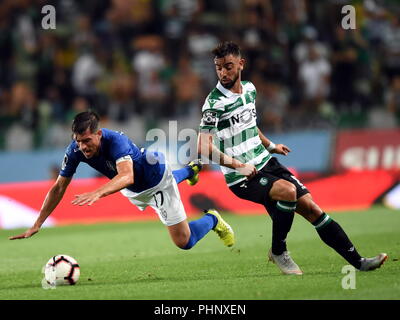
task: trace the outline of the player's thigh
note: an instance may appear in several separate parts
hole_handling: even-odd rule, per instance
[[[288,201],[295,201],[297,197],[297,190],[295,185],[291,182],[284,179],[279,179],[274,182],[269,192],[269,197],[274,200],[279,201],[279,200]]]
[[[168,183],[165,184],[156,189],[154,193],[150,204],[157,213],[161,222],[168,227],[176,225],[186,220],[187,216],[182,202],[180,196],[179,190],[175,180],[173,179],[169,179]]]
[[[296,195],[295,199],[299,199],[304,195],[309,193],[309,190],[294,176],[292,172],[283,165],[274,157],[268,162],[268,163],[261,171],[266,177],[270,177],[276,181],[273,192],[274,192],[273,198],[277,200],[286,200],[284,199],[278,199],[276,194],[281,194],[287,192],[293,192],[293,185],[295,188]]]
[[[230,186],[230,190],[238,197],[242,199],[254,202],[260,204],[265,205],[270,191],[274,182],[278,179],[271,177],[267,177],[264,173],[258,172],[252,179],[248,180],[244,180],[232,186]]]

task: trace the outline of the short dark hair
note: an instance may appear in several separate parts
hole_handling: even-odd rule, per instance
[[[82,112],[76,115],[74,118],[72,125],[72,130],[73,134],[82,134],[88,129],[90,129],[90,132],[93,133],[98,130],[99,122],[99,116],[93,111],[89,110],[89,111]]]
[[[231,41],[225,41],[220,43],[212,50],[212,54],[217,58],[222,58],[228,55],[241,56],[241,53],[239,45]]]

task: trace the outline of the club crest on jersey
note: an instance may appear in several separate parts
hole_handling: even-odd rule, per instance
[[[211,126],[216,127],[218,122],[217,112],[208,110],[203,113],[203,117],[201,123],[202,126]]]

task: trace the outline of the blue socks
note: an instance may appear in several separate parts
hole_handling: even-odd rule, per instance
[[[189,240],[185,247],[183,249],[187,250],[190,249],[200,240],[211,230],[215,227],[218,222],[216,216],[209,214],[205,214],[203,217],[197,220],[189,222],[189,226],[191,233]],[[186,166],[186,167],[173,171],[172,173],[177,183],[178,184],[183,181],[193,176],[194,173],[192,168]]]
[[[200,240],[211,230],[214,229],[218,222],[216,217],[213,215],[209,214],[205,214],[203,217],[197,220],[189,222],[189,226],[191,233],[189,241],[183,249],[186,250],[190,249]]]
[[[184,180],[185,180],[193,176],[194,173],[192,168],[185,166],[186,167],[176,170],[172,171],[172,173],[177,183],[178,184]]]

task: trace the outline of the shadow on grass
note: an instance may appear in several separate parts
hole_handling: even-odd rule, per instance
[[[254,272],[247,274],[237,275],[216,273],[209,275],[211,274],[180,275],[162,276],[152,273],[144,273],[136,275],[132,275],[132,277],[123,279],[119,278],[101,279],[100,280],[89,278],[81,278],[76,286],[82,287],[95,286],[124,285],[144,283],[155,283],[159,282],[170,283],[183,283],[189,281],[220,281],[251,280],[256,279],[260,280],[265,279],[265,280],[273,278],[274,279],[290,280],[310,279],[311,277],[320,276],[324,277],[329,276],[342,276],[341,272],[335,271],[316,270],[314,271],[305,271],[304,275],[300,276],[296,275],[285,275],[281,273],[276,269],[275,271],[276,266],[268,264],[266,267],[265,271],[256,273]],[[40,281],[37,283],[21,284],[19,285],[3,287],[0,288],[0,293],[8,290],[23,289],[31,289],[42,288]],[[61,286],[65,288],[70,286]]]
[[[280,278],[289,280],[293,279],[294,280],[308,278],[313,275],[318,274],[322,275],[331,274],[335,275],[338,273],[321,273],[309,274],[305,277],[292,275],[294,276],[285,275],[278,273],[267,273],[263,274],[256,274],[236,276],[233,277],[217,275],[212,276],[208,275],[201,276],[197,275],[180,277],[178,276],[168,276],[160,277],[156,275],[146,275],[123,280],[119,279],[111,280],[89,281],[79,282],[78,286],[105,285],[124,285],[144,283],[155,283],[159,282],[168,283],[184,283],[194,281],[196,282],[201,281],[233,281],[240,280],[244,281],[257,279],[258,280],[263,279],[267,280],[272,278],[276,279]]]

